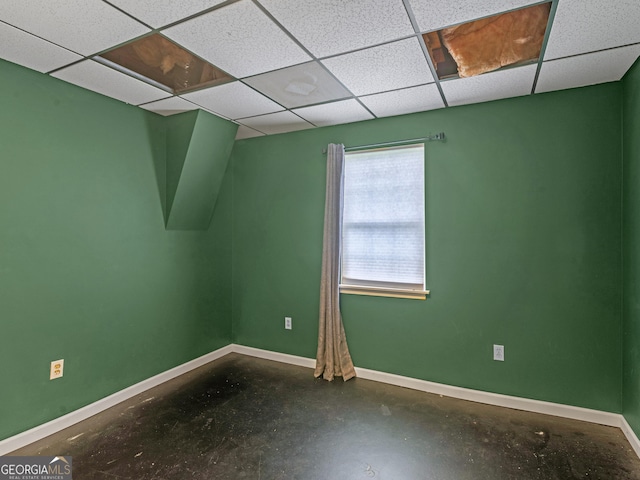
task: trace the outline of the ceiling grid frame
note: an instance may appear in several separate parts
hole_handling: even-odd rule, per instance
[[[66,40],[61,43],[55,40],[74,38],[75,32],[58,32],[54,35],[47,33],[58,30],[83,19],[80,10],[73,11],[68,7],[60,13],[56,12],[56,18],[62,18],[63,13],[70,15],[58,26],[38,27],[47,24],[40,16],[47,13],[48,0],[25,0],[20,7],[21,12],[9,3],[0,7],[0,27],[5,24],[14,42],[32,43],[34,50],[39,44],[42,51],[60,52],[61,61],[39,64],[29,59],[27,50],[21,58],[18,47],[12,46],[14,52],[10,51],[9,41],[5,40],[5,53],[2,49],[2,28],[0,28],[0,57],[31,68],[40,68],[42,73],[56,77],[66,77],[64,70],[74,67],[79,71],[81,63],[91,61],[96,62],[101,54],[144,37],[158,33],[168,40],[167,30],[236,4],[251,5],[264,16],[272,31],[277,31],[308,58],[305,62],[313,62],[313,68],[320,67],[330,78],[348,92],[347,96],[309,98],[294,105],[277,101],[274,97],[261,89],[264,85],[251,85],[249,79],[254,76],[283,71],[305,63],[291,63],[291,59],[274,68],[257,75],[234,75],[190,49],[185,49],[189,54],[213,64],[231,77],[227,83],[187,91],[189,93],[218,87],[236,81],[280,106],[280,112],[290,112],[279,117],[292,119],[290,113],[313,127],[317,126],[295,111],[311,107],[319,107],[318,111],[330,109],[330,104],[349,100],[354,101],[373,118],[409,113],[410,107],[385,108],[385,102],[392,103],[394,98],[407,98],[406,103],[411,103],[411,95],[423,94],[429,90],[423,87],[430,85],[437,90],[443,105],[423,97],[416,97],[415,103],[428,111],[437,108],[448,108],[452,104],[443,85],[449,82],[458,82],[461,87],[464,79],[439,79],[424,39],[422,35],[430,31],[535,5],[541,4],[547,1],[515,0],[490,0],[485,4],[479,5],[467,0],[460,0],[456,7],[446,6],[443,15],[430,16],[434,23],[428,26],[429,30],[420,27],[424,13],[438,3],[434,0],[396,0],[380,4],[383,0],[353,0],[349,9],[356,17],[350,19],[349,25],[364,28],[368,20],[380,21],[375,5],[383,5],[392,20],[393,27],[383,33],[377,41],[371,32],[356,32],[360,37],[328,47],[329,43],[322,38],[327,32],[321,28],[332,18],[338,18],[338,10],[345,6],[339,0],[324,0],[324,5],[315,4],[309,0],[297,2],[299,8],[287,11],[284,22],[279,19],[278,10],[270,11],[271,0],[191,0],[181,9],[166,2],[158,2],[158,8],[166,7],[166,11],[150,15],[142,15],[140,6],[137,12],[130,0],[91,0],[96,12],[105,12],[105,18],[90,18],[87,24],[79,29],[81,35],[70,43],[77,45],[82,45],[82,35],[87,35],[89,25],[97,25],[99,41],[91,42],[79,52],[72,48]],[[624,24],[625,30],[619,35],[611,29],[602,48],[593,48],[601,45],[592,36],[605,27],[596,25],[596,12],[588,11],[586,4],[595,4],[596,0],[548,0],[551,5],[551,9],[533,82],[529,95],[539,94],[544,92],[619,80],[636,59],[636,54],[640,49],[640,33],[636,33],[635,26],[640,20],[640,5],[634,0],[622,0],[606,13],[605,21],[610,22],[617,18]],[[323,61],[380,47],[416,37],[432,78],[415,85],[380,87],[369,90],[352,91]],[[159,114],[163,104],[168,107],[163,114],[179,113],[174,108],[199,109],[214,112],[172,91],[166,93],[166,97],[155,100],[146,98],[127,100],[152,112],[157,104]],[[551,67],[560,73],[573,65],[587,65],[590,60],[599,61],[606,58],[606,65],[611,65],[611,71],[586,71],[584,66],[579,67],[583,79],[565,75],[565,79],[555,84],[549,84]],[[315,25],[313,20],[305,19],[305,28],[317,28],[303,38],[319,38],[322,49],[317,51],[296,35],[301,29],[292,31],[286,27],[314,10],[326,15]],[[91,51],[91,45],[98,45],[110,38],[117,39],[117,32],[122,30],[116,19],[127,18],[127,25],[139,25],[140,30],[135,34],[136,27],[110,47],[97,51]],[[263,127],[268,131],[262,132],[241,122],[251,123],[251,118],[257,119],[273,113],[267,113],[246,117],[213,113],[223,118],[229,119],[257,133],[267,134],[278,129]],[[127,77],[150,84],[147,79],[101,62],[102,66]],[[574,22],[580,27],[574,32],[565,32],[559,36],[557,29]],[[338,21],[339,38],[348,39],[349,32],[345,29],[346,21]],[[576,48],[584,43],[577,40],[577,35],[590,35],[586,52],[584,48]],[[334,124],[355,121],[346,117],[341,121],[339,111]],[[543,79],[546,86],[539,88],[539,79],[545,75],[549,78]],[[506,73],[517,66],[501,68]],[[113,27],[113,35],[103,29]],[[375,24],[371,24],[371,29],[380,32]],[[70,0],[70,5],[74,5],[81,0]],[[585,12],[583,18],[574,12]],[[74,84],[73,77],[64,79]],[[568,18],[567,14],[573,14],[577,18]],[[113,96],[108,93],[98,91],[104,95]],[[614,56],[608,58],[606,51]],[[292,76],[298,70],[292,70]],[[94,88],[86,85],[82,88]]]
[[[443,102],[446,109],[449,105],[441,86],[439,76],[438,78],[437,72],[422,36],[422,32],[420,31],[419,26],[412,8],[408,0],[403,0],[404,5],[420,44],[420,46],[428,64],[430,70]]]
[[[537,69],[535,74],[534,81],[531,91],[532,96],[536,91],[537,84],[544,59],[546,49],[553,26],[553,22],[557,9],[559,0],[552,0],[547,26],[539,57]]]

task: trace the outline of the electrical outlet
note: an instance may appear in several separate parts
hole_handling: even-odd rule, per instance
[[[62,359],[54,361],[51,362],[50,371],[50,380],[61,378],[63,375],[64,361],[65,360]]]
[[[493,348],[493,359],[497,361],[503,361],[505,360],[504,355],[504,346],[502,345],[495,345],[494,343]]]
[[[292,318],[290,317],[285,317],[285,329],[291,330],[292,328]]]

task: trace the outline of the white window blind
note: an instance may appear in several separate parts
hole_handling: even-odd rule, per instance
[[[372,150],[347,152],[345,158],[343,228],[342,236],[342,285],[425,292],[425,246],[424,144],[405,146]]]

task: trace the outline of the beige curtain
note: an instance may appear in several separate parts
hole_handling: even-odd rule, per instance
[[[341,376],[346,381],[356,375],[352,360],[347,345],[339,304],[339,278],[343,191],[344,157],[344,145],[329,144],[327,151],[326,191],[324,225],[319,325],[318,347],[314,377],[322,376],[325,380],[332,381],[335,376]]]

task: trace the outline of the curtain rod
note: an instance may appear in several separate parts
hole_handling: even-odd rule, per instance
[[[350,147],[345,147],[345,151],[361,149],[372,148],[377,148],[409,143],[415,142],[428,141],[433,141],[437,140],[441,141],[445,140],[445,132],[441,132],[436,134],[424,137],[411,139],[402,140],[391,142],[387,142],[367,145],[363,145]],[[328,153],[326,148],[322,150],[323,155],[324,154]]]

